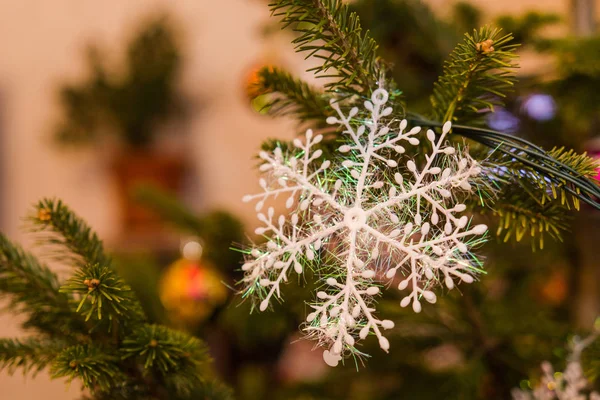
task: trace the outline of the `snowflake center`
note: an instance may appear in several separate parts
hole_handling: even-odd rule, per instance
[[[366,212],[362,208],[358,207],[355,207],[350,209],[345,213],[344,218],[344,222],[347,227],[351,230],[357,230],[364,226],[366,222],[367,218]]]

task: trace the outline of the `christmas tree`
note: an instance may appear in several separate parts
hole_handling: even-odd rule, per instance
[[[465,35],[442,67],[439,58],[446,46],[412,45],[389,48],[381,16],[370,16],[363,1],[354,5],[372,25],[372,34],[364,29],[357,14],[339,0],[281,0],[271,5],[272,13],[294,31],[297,50],[322,62],[312,72],[325,79],[323,87],[314,87],[275,67],[263,68],[256,92],[267,97],[269,113],[297,118],[302,124],[303,141],[265,143],[260,158],[267,179],[260,182],[266,194],[245,199],[261,201],[274,190],[288,191],[291,215],[276,219],[273,210],[260,211],[262,242],[247,248],[243,272],[234,270],[240,253],[230,252],[220,233],[237,242],[239,225],[223,216],[208,220],[191,214],[171,199],[152,192],[140,195],[183,230],[209,239],[206,248],[214,262],[229,267],[230,279],[240,279],[244,302],[219,309],[204,326],[189,329],[201,334],[212,327],[229,343],[235,367],[224,373],[241,398],[339,398],[500,399],[528,395],[544,359],[553,362],[554,370],[544,363],[542,385],[558,396],[573,383],[578,393],[594,395],[587,379],[595,380],[599,369],[595,334],[575,343],[568,368],[562,369],[567,338],[577,330],[569,320],[569,298],[577,287],[566,289],[565,274],[578,271],[554,264],[568,259],[574,247],[548,246],[548,240],[559,240],[570,227],[564,214],[585,204],[598,209],[595,160],[560,146],[577,144],[541,136],[545,132],[567,132],[568,116],[552,127],[525,120],[518,136],[492,129],[492,116],[521,108],[514,93],[526,93],[528,85],[518,83],[514,75],[517,46],[511,36],[497,28],[478,28]],[[54,376],[80,380],[94,398],[227,398],[231,393],[212,378],[204,345],[193,336],[148,322],[130,286],[119,277],[96,234],[59,201],[40,201],[29,220],[49,255],[72,264],[76,272],[61,286],[53,273],[29,254],[2,237],[0,293],[11,299],[11,309],[29,316],[23,326],[39,335],[33,340],[4,340],[0,348],[0,359],[5,367],[36,371],[49,366]],[[303,320],[310,336],[320,339],[326,363],[339,366],[314,382],[284,385],[274,376],[287,343]],[[567,81],[597,96],[590,82],[598,82],[591,54],[593,39],[581,41],[539,41],[539,50],[551,51],[563,61],[563,76],[547,85],[558,93]],[[457,7],[458,24],[440,27],[432,13],[418,3],[383,2],[406,11],[383,13],[390,18],[414,12],[429,17],[431,29],[420,37],[431,44],[476,24],[477,11],[466,6]],[[379,202],[390,206],[374,227],[384,234],[359,242],[355,237]],[[403,68],[415,58],[429,53],[431,69],[423,72],[434,86],[431,94],[411,76],[420,76],[420,68]],[[595,118],[587,95],[565,101],[589,120]],[[526,21],[504,20],[526,43],[535,36]],[[380,55],[403,51],[412,56],[402,54],[393,71]],[[289,300],[271,313],[248,313],[265,309],[279,297]],[[349,211],[344,208],[358,200],[374,208]],[[407,266],[397,256],[417,248]],[[395,285],[408,292],[381,289],[398,275]],[[342,222],[351,235],[340,235],[333,221]],[[350,294],[347,277],[357,278]],[[315,238],[315,227],[330,234]],[[393,246],[378,250],[379,239]],[[350,300],[340,305],[336,301],[347,293]],[[428,289],[442,284],[448,293]],[[367,163],[363,151],[380,164]],[[335,267],[350,260],[346,272]],[[533,143],[556,147],[547,152]],[[506,252],[506,242],[513,241],[515,248]],[[360,132],[371,132],[366,144]],[[474,253],[486,256],[482,264]],[[338,208],[338,215],[323,207]],[[385,132],[372,126],[390,127]],[[362,161],[369,167],[355,168]]]

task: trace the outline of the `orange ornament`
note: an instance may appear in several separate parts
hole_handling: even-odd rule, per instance
[[[246,76],[246,79],[244,83],[245,89],[245,94],[250,102],[252,107],[255,111],[263,113],[266,111],[265,108],[269,103],[269,94],[267,90],[265,90],[265,86],[262,79],[261,72],[263,69],[272,70],[275,68],[272,64],[264,63],[256,63],[249,71]]]
[[[562,304],[566,298],[568,293],[568,284],[566,275],[564,271],[553,271],[540,289],[540,295],[544,302],[550,305],[556,306]]]
[[[224,303],[227,297],[227,291],[220,274],[210,265],[202,262],[185,259],[180,259],[168,267],[160,282],[160,298],[163,304],[174,320],[187,324],[201,322],[218,306]]]

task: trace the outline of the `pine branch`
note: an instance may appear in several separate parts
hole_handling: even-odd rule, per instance
[[[69,382],[75,379],[80,379],[85,387],[93,393],[97,391],[108,391],[122,382],[126,382],[126,377],[118,365],[119,359],[118,354],[113,354],[109,348],[99,347],[91,345],[80,345],[67,348],[58,354],[52,364],[50,372],[53,378],[59,378],[66,377]]]
[[[556,241],[562,241],[562,234],[568,230],[568,216],[565,216],[565,208],[555,202],[542,204],[531,195],[513,192],[512,194],[504,192],[500,196],[502,200],[494,204],[492,212],[498,219],[496,234],[500,240],[507,242],[511,240],[519,242],[528,236],[531,240],[532,249],[543,249],[546,235]],[[518,184],[516,188],[521,189]]]
[[[126,337],[122,344],[123,360],[132,357],[138,358],[146,369],[152,368],[165,375],[189,368],[197,368],[208,360],[206,349],[199,340],[182,332],[172,330],[163,326],[157,325],[144,325],[130,336]]]
[[[150,370],[158,373],[164,381],[165,385],[180,396],[186,396],[191,394],[195,388],[202,387],[201,372],[200,368],[208,363],[209,359],[206,347],[197,339],[182,332],[175,331],[160,325],[145,325],[123,340],[121,351],[123,360],[133,358],[143,366],[148,374]]]
[[[276,68],[268,67],[264,67],[258,72],[259,79],[252,91],[257,95],[270,95],[268,103],[263,107],[270,115],[277,116],[285,116],[292,115],[302,122],[310,120],[323,122],[330,115],[329,96],[325,95],[302,80],[293,77],[285,71]]]
[[[530,171],[538,176],[534,181],[542,188],[546,188],[551,199],[560,199],[561,203],[566,204],[568,199],[576,209],[580,200],[593,207],[600,209],[600,187],[597,181],[593,178],[596,174],[593,170],[597,167],[597,162],[584,154],[580,155],[572,151],[566,151],[562,148],[553,150],[549,152],[544,150],[523,138],[488,129],[462,125],[452,125],[453,132],[483,145],[503,157],[510,166],[509,171]],[[411,118],[412,122],[423,127],[439,128],[442,124],[417,117]]]
[[[381,77],[382,73],[376,53],[377,45],[368,32],[363,32],[357,13],[351,13],[346,5],[340,0],[280,0],[270,4],[272,15],[280,17],[284,28],[290,27],[300,35],[292,41],[297,51],[307,53],[306,58],[313,57],[320,59],[323,63],[308,70],[319,76],[332,79],[325,86],[328,91],[368,93],[377,85],[377,80]]]
[[[55,275],[32,256],[0,235],[0,294],[8,294],[14,300],[8,305],[15,310],[29,312],[30,325],[50,338],[20,340],[0,339],[0,369],[7,368],[11,372],[18,368],[36,372],[49,366],[53,378],[80,379],[94,399],[174,399],[189,400],[202,397],[209,389],[223,399],[229,399],[229,390],[212,381],[207,370],[210,359],[202,342],[186,334],[160,326],[147,325],[140,305],[130,288],[111,267],[110,260],[104,253],[102,243],[86,224],[59,201],[44,200],[37,205],[37,215],[31,218],[38,230],[49,233],[45,243],[55,246],[56,256],[78,264],[70,279],[60,288]],[[89,330],[84,320],[96,322]],[[86,264],[94,259],[103,263]],[[77,310],[72,304],[79,299]]]
[[[474,30],[473,35],[465,34],[465,40],[456,47],[445,64],[443,73],[434,87],[434,92],[430,99],[432,107],[432,117],[438,121],[459,121],[463,123],[468,123],[479,118],[484,111],[493,111],[495,106],[502,105],[507,92],[511,91],[515,81],[512,70],[517,67],[514,62],[516,45],[508,43],[512,40],[512,35],[502,35],[501,30],[485,27],[478,30]]]
[[[110,266],[96,264],[80,267],[74,274],[61,288],[60,293],[78,294],[81,298],[76,312],[81,312],[87,322],[92,318],[101,322],[104,316],[108,316],[109,321],[113,321],[113,324],[128,324],[145,319],[142,309],[131,288],[117,274]],[[110,325],[111,330],[114,325]]]
[[[64,347],[64,343],[60,341],[37,338],[29,338],[25,339],[0,339],[0,370],[7,369],[9,374],[13,374],[18,368],[22,369],[24,374],[30,374],[35,375],[49,364]]]
[[[578,187],[567,185],[564,180],[554,179],[514,159],[512,153],[494,152],[483,163],[494,167],[487,167],[484,175],[490,185],[498,187],[499,191],[491,202],[492,214],[499,219],[496,233],[499,239],[505,242],[512,240],[518,242],[525,238],[530,238],[533,251],[537,248],[543,249],[546,236],[558,241],[562,241],[562,234],[568,230],[569,210],[574,209],[579,210],[580,203]],[[567,151],[563,148],[554,148],[546,153],[549,158],[571,170],[577,176],[588,179],[596,175],[597,162],[584,154],[580,155],[571,150]],[[487,209],[477,204],[480,212],[486,213]]]
[[[532,167],[524,165],[520,162],[514,159],[514,154],[507,154],[499,151],[488,158],[488,162],[492,160],[504,177],[508,179],[508,185],[512,188],[520,186],[519,192],[525,193],[532,197],[542,207],[552,202],[566,210],[574,209],[579,210],[581,204],[577,195],[580,191],[576,188],[569,190],[565,189],[569,187],[564,179],[551,179],[546,175]],[[566,167],[573,175],[590,179],[596,175],[597,161],[589,157],[586,153],[578,154],[572,150],[567,150],[563,147],[555,148],[545,153],[549,161]],[[503,178],[496,176],[499,180]]]
[[[35,206],[35,213],[29,219],[33,224],[33,230],[46,233],[39,242],[42,244],[49,245],[51,249],[56,251],[56,258],[62,261],[71,261],[79,265],[91,264],[89,265],[110,265],[110,258],[105,254],[102,242],[86,223],[72,212],[61,200],[43,199]]]
[[[24,251],[21,247],[10,242],[4,235],[0,233],[0,296],[6,296],[10,298],[9,308],[20,314],[26,314],[27,318],[23,324],[23,328],[35,328],[39,331],[51,335],[72,336],[77,332],[82,333],[86,331],[85,324],[76,314],[70,305],[71,297],[59,292],[59,285],[57,277],[47,266],[40,264],[32,254]]]

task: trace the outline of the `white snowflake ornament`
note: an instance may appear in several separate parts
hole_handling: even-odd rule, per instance
[[[355,351],[356,342],[374,332],[382,349],[387,352],[390,346],[382,331],[393,328],[394,322],[377,318],[374,301],[383,283],[394,284],[407,294],[400,303],[403,308],[411,304],[414,312],[420,312],[422,299],[434,304],[437,298],[432,289],[441,283],[451,290],[457,281],[472,282],[480,264],[468,249],[481,241],[487,229],[485,225],[470,226],[470,217],[460,214],[467,208],[457,200],[457,195],[472,191],[472,182],[481,172],[479,165],[465,152],[459,152],[444,142],[452,124],[445,124],[439,137],[430,129],[426,136],[432,148],[420,167],[413,158],[399,165],[397,154],[405,153],[407,145],[418,146],[420,126],[407,130],[407,121],[403,119],[395,129],[390,119],[391,107],[385,107],[389,92],[378,88],[364,104],[367,117],[356,121],[359,110],[353,107],[346,117],[335,101],[330,104],[339,116],[326,119],[329,124],[340,124],[348,141],[339,148],[341,162],[324,160],[318,145],[323,137],[307,130],[305,141],[293,140],[295,149],[285,153],[278,147],[272,152],[260,152],[260,171],[267,175],[259,180],[263,193],[243,197],[245,202],[256,201],[256,210],[262,225],[255,232],[268,238],[266,245],[252,249],[243,267],[247,289],[262,294],[261,311],[267,308],[274,294],[280,297],[280,286],[293,273],[301,274],[307,266],[318,265],[323,284],[311,306],[315,310],[307,316],[305,330],[327,348],[322,355],[327,364],[334,366],[347,354]],[[285,197],[289,215],[276,216],[273,206],[263,213],[265,202],[281,196]]]

